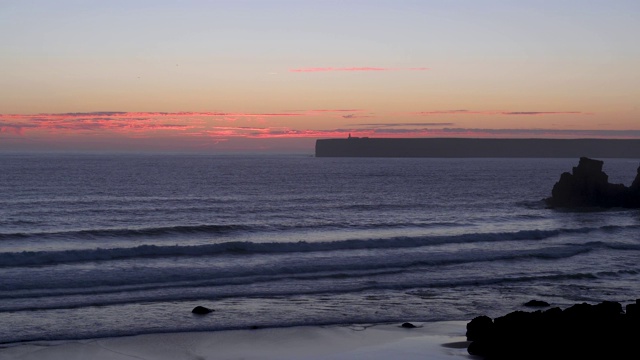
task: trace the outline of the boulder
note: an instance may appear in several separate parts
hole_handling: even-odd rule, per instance
[[[604,162],[600,160],[596,160],[584,157],[580,157],[578,166],[573,168],[572,173],[566,172],[560,175],[560,179],[554,186],[552,190],[552,197],[545,199],[546,203],[551,207],[577,208],[578,207],[611,207],[640,208],[640,166],[638,169],[638,173],[631,187],[627,187],[622,184],[612,184],[608,182],[608,175],[602,169]]]
[[[193,314],[203,315],[208,314],[214,311],[215,310],[211,309],[201,306],[196,306],[192,311]]]
[[[488,338],[493,336],[493,330],[494,326],[493,321],[490,317],[483,315],[473,318],[466,326],[466,336],[468,341],[481,340]]]

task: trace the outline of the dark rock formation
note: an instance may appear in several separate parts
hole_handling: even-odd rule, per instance
[[[637,345],[637,340],[640,336],[640,315],[637,310],[640,305],[640,298],[635,303],[628,305],[626,315],[622,310],[621,303],[607,301],[594,305],[584,303],[575,305],[563,310],[557,307],[544,311],[528,312],[516,311],[492,320],[485,316],[477,317],[467,324],[467,339],[471,342],[468,348],[468,353],[488,359],[623,359],[640,359],[640,349]]]
[[[545,199],[546,203],[552,207],[567,207],[571,208],[582,207],[611,207],[640,208],[640,166],[638,169],[638,173],[631,187],[627,187],[622,184],[610,184],[608,181],[608,175],[602,171],[603,161],[581,157],[578,166],[573,168],[572,173],[565,172],[561,175],[560,179],[554,186],[552,190],[552,197]]]
[[[216,310],[211,309],[201,306],[196,306],[192,311],[193,314],[203,315],[208,314]]]
[[[526,303],[522,305],[528,307],[549,307],[550,305],[550,304],[544,301],[536,300],[531,300]]]
[[[402,324],[401,327],[406,328],[415,328],[418,327],[413,324],[408,322],[406,322]]]
[[[637,193],[640,191],[640,165],[637,170],[637,174],[630,188],[631,191]]]

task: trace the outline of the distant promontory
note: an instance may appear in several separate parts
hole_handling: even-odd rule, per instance
[[[370,138],[350,137],[346,139],[320,139],[316,141],[315,157],[424,157],[447,158],[480,158],[484,157],[507,158],[577,158],[581,157],[604,158],[633,158],[640,159],[640,139],[514,139],[492,138]]]

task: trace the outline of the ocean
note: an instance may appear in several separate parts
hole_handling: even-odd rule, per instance
[[[521,304],[535,298],[563,308],[579,302],[593,303],[608,300],[630,303],[640,296],[640,211],[624,209],[587,209],[579,211],[548,209],[543,202],[562,173],[577,165],[579,159],[316,158],[310,155],[214,155],[2,154],[0,162],[0,343],[39,340],[80,339],[163,332],[206,331],[301,325],[364,324],[410,321],[470,320],[477,315],[499,316],[514,310],[526,310]],[[640,162],[629,159],[602,159],[610,181],[630,185]],[[198,304],[216,310],[202,317],[190,312]]]

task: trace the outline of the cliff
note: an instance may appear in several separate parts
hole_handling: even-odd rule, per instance
[[[316,141],[315,157],[431,157],[452,158],[485,157],[560,158],[597,157],[602,158],[640,158],[640,139],[499,139],[469,138],[350,138],[346,139],[320,139]]]

